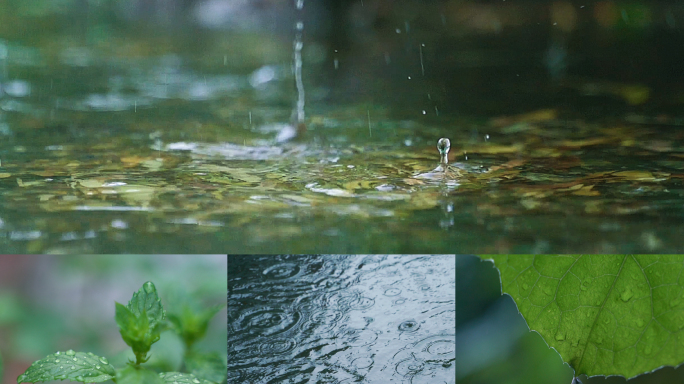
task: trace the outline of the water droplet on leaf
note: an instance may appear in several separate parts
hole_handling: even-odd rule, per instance
[[[627,287],[623,292],[620,297],[622,301],[626,302],[630,300],[633,296],[633,292],[632,292],[630,287]]]
[[[74,351],[70,349],[71,350],[66,351],[66,355],[70,356],[74,356],[75,354],[75,352]]]
[[[104,364],[108,364],[108,360],[104,357],[100,357],[99,360]]]
[[[144,284],[144,289],[148,294],[153,292],[154,291],[154,287],[153,283],[149,281]]]
[[[564,341],[565,339],[565,333],[563,332],[558,332],[555,337],[556,340],[559,341]]]

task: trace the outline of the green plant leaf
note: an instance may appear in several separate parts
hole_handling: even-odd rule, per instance
[[[130,366],[130,365],[125,368],[118,371],[117,372],[116,380],[117,384],[165,384],[166,382],[161,379],[157,373],[143,368],[140,366]]]
[[[166,372],[164,373],[160,373],[159,376],[163,381],[163,383],[180,384],[213,384],[206,380],[200,379],[192,374],[173,372]]]
[[[130,302],[125,306],[119,303],[115,303],[115,319],[119,327],[122,338],[133,350],[136,357],[136,365],[147,361],[147,355],[152,344],[159,340],[161,328],[160,326],[161,322],[165,317],[165,312],[162,306],[155,287],[152,282],[146,282],[140,290],[134,294]]]
[[[197,310],[191,305],[185,303],[180,306],[180,311],[176,312],[169,311],[168,317],[178,335],[182,338],[188,349],[206,334],[209,322],[226,304],[221,304],[213,306],[204,310]]]
[[[145,313],[148,319],[150,328],[154,329],[165,317],[165,312],[162,305],[155,286],[151,281],[148,281],[135,293],[127,306],[138,318]]]
[[[500,273],[502,291],[512,297],[531,330],[538,332],[550,347],[554,348],[575,371],[575,375],[618,375],[630,378],[666,365],[677,366],[684,361],[684,256],[680,255],[520,255],[512,256],[489,255],[481,257],[493,260]]]
[[[192,353],[187,356],[185,362],[187,370],[189,371],[197,377],[215,383],[222,383],[226,381],[227,377],[227,364],[226,357],[221,355],[220,353],[215,352],[213,353]]]
[[[73,381],[86,382],[91,383],[108,381],[116,376],[114,368],[110,365],[106,358],[97,356],[91,353],[75,352],[72,349],[65,352],[57,352],[33,363],[25,372],[17,378],[17,383],[21,383],[25,382],[32,383],[67,379]]]

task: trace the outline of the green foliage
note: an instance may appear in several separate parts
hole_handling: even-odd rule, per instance
[[[197,308],[197,313],[190,313],[188,308],[195,308],[197,303],[189,303],[172,322],[164,323],[166,314],[153,282],[146,282],[141,289],[134,293],[127,306],[115,302],[115,319],[123,339],[131,348],[136,358],[135,362],[130,361],[128,365],[121,369],[115,369],[105,358],[89,353],[69,351],[56,353],[33,363],[25,372],[17,378],[17,383],[27,382],[32,383],[66,379],[79,382],[90,383],[111,380],[119,384],[154,384],[177,383],[208,384],[224,382],[226,378],[226,361],[219,353],[198,353],[186,350],[185,367],[193,373],[166,372],[158,373],[140,365],[150,359],[147,355],[152,345],[159,340],[162,328],[172,328],[182,336],[186,335],[193,343],[205,335],[209,320],[224,306],[216,306],[202,310]],[[2,370],[2,363],[0,359],[0,378]]]
[[[116,313],[115,318],[123,340],[132,348],[136,358],[136,364],[146,362],[148,358],[147,356],[152,344],[158,341],[160,337],[160,323],[165,317],[165,312],[161,304],[161,301],[157,294],[156,288],[152,282],[146,282],[140,290],[132,295],[133,297],[126,307],[116,302]]]
[[[204,380],[199,379],[192,374],[181,373],[175,372],[168,372],[166,373],[162,373],[158,376],[162,379],[163,383],[178,384],[211,384],[211,382]]]
[[[60,380],[68,379],[72,381],[89,382],[101,382],[109,380],[115,377],[116,373],[114,369],[108,362],[106,358],[97,356],[91,353],[75,352],[72,349],[65,352],[58,352],[43,359],[36,361],[25,372],[17,378],[17,383],[28,382],[32,383],[59,379]]]
[[[630,378],[666,365],[676,366],[684,362],[684,304],[684,256],[680,255],[523,255],[509,256],[489,255],[482,258],[492,259],[500,272],[502,291],[513,298],[531,330],[538,332],[550,347],[554,348],[575,371],[575,375],[618,375]]]
[[[196,353],[188,354],[185,361],[187,370],[199,378],[218,383],[226,380],[227,363],[224,357],[217,353]]]
[[[203,337],[207,330],[209,322],[226,304],[222,304],[213,306],[204,310],[196,310],[188,303],[183,303],[177,312],[169,312],[168,318],[174,329],[183,340],[189,350],[195,342]]]

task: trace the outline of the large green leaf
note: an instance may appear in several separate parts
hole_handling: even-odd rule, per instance
[[[512,296],[530,329],[539,333],[550,347],[554,348],[575,371],[575,375],[619,375],[630,378],[666,365],[677,366],[684,361],[684,256],[680,255],[512,255],[508,256],[489,255],[481,257],[493,260],[500,273],[503,292]]]
[[[73,381],[86,382],[91,383],[108,381],[116,376],[114,368],[109,364],[106,358],[97,356],[91,353],[77,352],[70,350],[65,352],[57,352],[33,363],[25,372],[17,378],[17,383],[27,382],[32,383],[67,379]]]

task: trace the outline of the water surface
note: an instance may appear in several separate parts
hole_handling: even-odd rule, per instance
[[[229,256],[228,279],[228,382],[237,384],[248,383],[413,383],[452,384],[455,380],[455,256],[425,255],[421,256],[359,255],[282,256]]]

